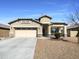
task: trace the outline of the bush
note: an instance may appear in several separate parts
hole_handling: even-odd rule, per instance
[[[55,33],[55,38],[58,39],[60,38],[60,33]]]

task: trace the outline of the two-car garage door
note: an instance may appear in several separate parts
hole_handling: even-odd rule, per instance
[[[32,28],[16,28],[15,31],[15,37],[36,37],[36,29]]]

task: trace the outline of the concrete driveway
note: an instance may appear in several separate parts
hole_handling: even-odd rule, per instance
[[[35,38],[13,38],[11,39],[0,41],[0,59],[33,59],[35,47],[37,39]]]

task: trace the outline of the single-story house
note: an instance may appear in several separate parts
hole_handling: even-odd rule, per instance
[[[0,38],[7,37],[9,37],[9,33],[10,29],[8,25],[0,24]]]
[[[52,34],[52,32],[53,34],[55,30],[58,29],[59,29],[59,32],[64,34],[64,36],[67,36],[67,24],[65,23],[55,22],[51,22],[51,18],[52,19],[50,16],[44,15],[45,16],[41,16],[40,18],[34,20],[32,19],[22,19],[24,18],[20,19],[14,20],[10,22],[9,21],[10,29],[10,36],[13,37],[42,37],[40,36],[50,37]]]
[[[79,34],[79,26],[77,25],[70,25],[72,26],[68,26],[67,30],[69,38],[70,37],[77,37]]]

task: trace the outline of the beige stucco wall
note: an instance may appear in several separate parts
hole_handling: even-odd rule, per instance
[[[48,28],[48,34],[50,37],[51,33],[51,25],[49,25]]]
[[[9,30],[5,29],[0,29],[0,37],[9,37]]]
[[[10,35],[13,36],[14,36],[15,32],[14,26],[15,27],[22,27],[33,28],[37,28],[37,34],[42,34],[42,26],[39,24],[33,21],[29,20],[23,20],[21,21],[18,21],[11,24],[10,29]],[[23,21],[29,21],[29,23],[26,23],[22,24],[22,22]]]
[[[46,17],[42,17],[44,18],[41,18],[40,23],[45,24],[50,24],[51,22],[52,21],[48,18]]]
[[[76,34],[77,36],[78,31],[70,31],[70,37],[76,37]]]

